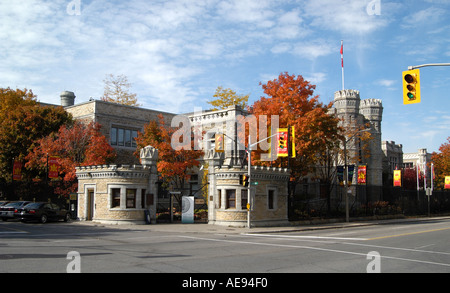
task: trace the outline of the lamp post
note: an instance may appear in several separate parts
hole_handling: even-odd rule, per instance
[[[349,222],[349,209],[348,190],[348,174],[347,155],[347,151],[346,144],[352,139],[359,133],[369,131],[371,130],[371,128],[367,128],[356,132],[349,138],[347,140],[345,136],[343,136],[344,150],[344,185],[345,189],[344,190],[345,194],[345,198],[346,218],[346,222]]]

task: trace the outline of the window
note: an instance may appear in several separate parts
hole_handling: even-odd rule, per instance
[[[110,137],[110,141],[111,145],[115,146],[136,147],[137,145],[136,141],[134,140],[136,139],[138,135],[138,131],[135,129],[130,129],[117,127],[113,127],[111,128]]]
[[[113,127],[112,126],[110,135],[111,139],[111,145],[117,145],[117,128]]]
[[[275,190],[271,189],[269,189],[268,192],[268,209],[270,210],[274,209],[275,201]]]
[[[236,208],[236,190],[232,189],[230,190],[226,190],[226,206],[229,210],[230,209]]]
[[[111,208],[115,208],[120,207],[120,188],[112,188],[111,191]]]
[[[126,208],[136,208],[136,189],[127,189],[126,192]]]
[[[119,128],[118,131],[118,144],[116,145],[120,146],[124,146],[124,129]]]
[[[145,198],[146,196],[146,189],[142,189],[141,192],[141,208],[145,208],[146,206],[146,202]]]
[[[217,191],[217,195],[216,208],[219,209],[221,208],[221,201],[222,197],[222,193],[221,191],[223,190],[218,189]]]
[[[241,192],[241,208],[242,210],[246,210],[247,209],[248,195],[248,190],[246,189],[242,189]]]

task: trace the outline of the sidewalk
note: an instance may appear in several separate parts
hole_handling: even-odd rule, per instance
[[[202,233],[225,234],[235,234],[252,233],[256,234],[263,233],[273,233],[296,232],[330,229],[337,229],[368,226],[405,223],[447,220],[450,219],[450,216],[443,216],[439,217],[421,217],[394,219],[378,220],[352,221],[348,223],[344,222],[339,222],[319,224],[313,224],[293,226],[277,227],[254,227],[250,228],[242,227],[233,227],[213,225],[202,223],[189,224],[175,223],[167,223],[143,225],[114,225],[91,222],[83,222],[77,221],[73,222],[79,224],[106,227],[113,227],[119,229],[128,229],[145,230],[158,232],[177,233]]]

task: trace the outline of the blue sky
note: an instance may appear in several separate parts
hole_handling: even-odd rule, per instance
[[[195,107],[207,108],[217,87],[231,88],[240,94],[250,94],[250,104],[259,99],[263,94],[260,84],[275,78],[282,72],[303,76],[316,86],[316,92],[326,104],[333,100],[334,92],[342,88],[341,81],[340,44],[344,40],[345,88],[359,90],[362,98],[381,98],[384,108],[382,127],[382,139],[402,144],[404,152],[416,152],[418,148],[427,148],[429,152],[436,151],[450,134],[450,67],[429,67],[421,69],[422,104],[402,105],[402,74],[407,66],[450,61],[450,0],[418,0],[398,1],[376,0],[173,0],[133,0],[125,1],[73,0],[25,1],[0,0],[0,87],[31,88],[41,102],[59,103],[59,93],[65,90],[75,91],[77,104],[103,95],[103,81],[107,74],[126,75],[143,107],[178,113],[192,112]]]

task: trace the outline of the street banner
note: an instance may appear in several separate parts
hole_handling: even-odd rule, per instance
[[[445,184],[444,188],[446,189],[450,189],[450,176],[445,176]]]
[[[22,172],[22,163],[19,161],[14,161],[13,168],[13,179],[14,181],[18,181],[22,180],[22,175],[21,170]]]
[[[366,165],[362,165],[358,166],[358,177],[357,182],[358,184],[365,185],[366,183],[366,175],[367,169]]]
[[[355,167],[355,165],[349,165],[347,166],[348,178],[348,185],[350,186],[352,184]]]
[[[394,170],[394,174],[393,183],[394,187],[401,187],[401,170]]]
[[[279,128],[277,132],[278,133],[277,138],[277,156],[280,157],[286,157],[289,155],[288,148],[288,129],[286,128]]]
[[[59,168],[58,157],[54,156],[53,157],[49,157],[48,162],[48,166],[49,170],[48,173],[48,177],[51,179],[58,178],[59,176]]]
[[[344,166],[337,166],[337,174],[338,182],[340,186],[343,186],[344,182],[343,183],[344,179]]]

